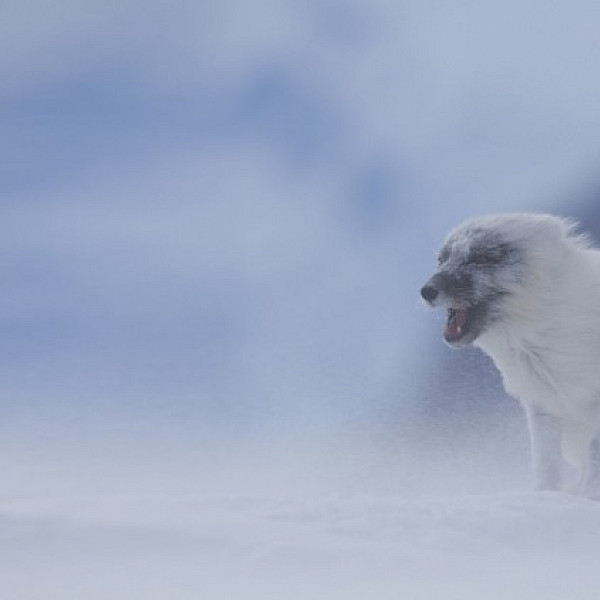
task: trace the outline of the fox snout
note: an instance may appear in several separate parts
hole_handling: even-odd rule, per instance
[[[457,301],[461,303],[465,301],[471,296],[473,284],[471,276],[467,274],[454,274],[444,271],[437,273],[430,278],[421,289],[421,296],[426,303],[432,306],[440,305],[444,301],[448,302]]]
[[[433,302],[438,295],[440,291],[434,286],[429,284],[425,284],[421,289],[421,295],[424,300],[429,303]]]

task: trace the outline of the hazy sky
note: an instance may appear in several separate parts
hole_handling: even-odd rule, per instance
[[[4,2],[0,11],[0,123],[2,324],[0,386],[5,423],[17,419],[65,419],[77,413],[94,422],[134,414],[195,423],[318,420],[317,416],[358,412],[390,393],[402,404],[426,374],[427,345],[438,341],[440,323],[420,307],[417,290],[429,271],[438,242],[448,228],[474,212],[555,207],[593,173],[600,145],[600,84],[597,77],[600,8],[595,2],[550,3],[532,0],[497,3],[352,1],[56,2]]]

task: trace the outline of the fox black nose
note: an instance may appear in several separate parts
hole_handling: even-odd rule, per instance
[[[421,295],[426,302],[431,302],[437,297],[439,292],[437,288],[433,286],[429,285],[425,285],[421,290]]]

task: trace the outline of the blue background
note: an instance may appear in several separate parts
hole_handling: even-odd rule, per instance
[[[432,268],[437,248],[446,231],[467,216],[496,211],[541,209],[575,214],[593,199],[600,141],[599,6],[594,2],[422,2],[291,1],[147,2],[13,2],[2,3],[0,47],[0,231],[0,418],[4,450],[51,449],[69,441],[82,449],[113,447],[200,448],[275,435],[327,437],[334,432],[395,430],[399,409],[408,418],[428,387],[439,357],[441,321],[421,307],[418,290]]]

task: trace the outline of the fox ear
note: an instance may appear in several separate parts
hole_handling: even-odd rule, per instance
[[[589,234],[581,232],[580,224],[576,219],[560,217],[552,215],[539,215],[538,225],[537,229],[542,236],[546,237],[549,230],[554,231],[559,239],[563,240],[567,240],[571,243],[581,248],[589,248],[593,246],[593,241]]]
[[[564,237],[569,239],[577,245],[584,248],[589,248],[594,245],[594,241],[589,233],[581,231],[581,225],[577,220],[568,218],[561,219]]]

